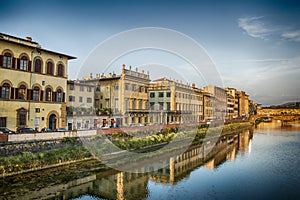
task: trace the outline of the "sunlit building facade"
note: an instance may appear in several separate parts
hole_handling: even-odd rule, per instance
[[[38,129],[46,127],[53,129],[66,126],[66,106],[65,99],[66,95],[68,60],[75,59],[75,57],[51,51],[43,48],[29,37],[25,39],[12,36],[0,33],[0,127],[6,127],[13,130],[20,128],[27,127]]]

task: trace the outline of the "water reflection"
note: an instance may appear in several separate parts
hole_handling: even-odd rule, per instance
[[[178,156],[162,157],[160,161],[166,162],[168,167],[153,172],[145,173],[136,173],[122,172],[110,169],[103,169],[103,165],[95,161],[86,162],[79,165],[73,165],[16,176],[4,178],[1,182],[0,187],[0,198],[9,199],[70,199],[74,198],[85,199],[99,198],[112,199],[143,199],[149,197],[149,183],[153,182],[161,184],[176,185],[184,179],[188,179],[193,171],[204,166],[206,169],[213,170],[219,167],[228,160],[234,161],[238,154],[241,156],[250,151],[249,145],[253,136],[253,131],[251,128],[240,133],[221,137],[216,145],[207,141],[200,146],[191,147],[184,153]]]

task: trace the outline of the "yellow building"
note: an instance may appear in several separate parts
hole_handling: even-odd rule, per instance
[[[75,130],[73,129],[79,130],[92,128],[97,127],[98,121],[94,107],[94,96],[95,86],[93,85],[84,83],[84,81],[80,81],[68,80],[67,83],[67,97],[66,101],[67,107],[67,124],[68,130]]]
[[[159,124],[163,124],[177,122],[198,122],[203,120],[203,93],[201,89],[195,87],[195,83],[191,86],[187,84],[182,84],[177,81],[173,81],[166,78],[163,78],[152,81],[154,82],[149,85],[149,106],[151,110],[150,123]]]
[[[227,97],[231,99],[231,101],[232,101],[231,96],[234,100],[230,104],[228,104],[229,107],[232,106],[232,104],[233,102],[233,111],[232,116],[231,113],[228,115],[233,117],[231,118],[238,118],[239,116],[239,97],[237,89],[233,88],[226,87],[228,88],[225,88],[227,95]],[[230,108],[227,109],[230,110],[232,109]],[[230,112],[232,111],[228,111]]]
[[[46,127],[53,129],[66,126],[66,112],[65,97],[67,81],[67,76],[68,60],[76,58],[74,57],[42,48],[38,43],[33,41],[30,37],[24,39],[0,33],[0,117],[1,127],[6,127],[13,130],[24,127],[29,127],[39,129]]]
[[[239,116],[242,117],[249,117],[249,95],[248,95],[243,91],[239,91],[237,92],[239,99]]]
[[[148,102],[148,87],[150,80],[149,74],[145,74],[144,71],[138,73],[138,69],[132,70],[131,66],[126,70],[124,64],[122,67],[122,73],[119,75],[112,73],[106,76],[97,74],[96,77],[91,76],[84,79],[85,83],[91,84],[95,85],[95,108],[102,121],[104,126],[107,122],[109,126],[110,125],[123,125],[128,126],[132,124],[145,124],[149,122],[148,113],[149,115]]]
[[[205,86],[204,89],[204,91],[209,93],[213,95],[214,97],[213,107],[214,109],[214,116],[217,120],[218,119],[224,120],[226,115],[227,103],[227,97],[225,89],[215,86]]]
[[[214,113],[214,108],[213,106],[215,99],[213,94],[206,92],[204,92],[203,95],[203,106],[204,116],[204,120],[211,120],[215,118]]]

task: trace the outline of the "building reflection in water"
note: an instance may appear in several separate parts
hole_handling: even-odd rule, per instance
[[[239,153],[243,155],[248,150],[249,154],[251,151],[251,142],[253,131],[251,130],[246,130],[241,133],[221,137],[215,146],[213,143],[206,142],[200,146],[192,147],[184,153],[178,156],[173,156],[168,159],[169,164],[168,167],[152,172],[146,173],[138,173],[120,172],[112,169],[82,177],[79,175],[74,176],[81,178],[70,179],[67,181],[59,181],[54,179],[52,183],[47,183],[47,186],[43,188],[39,188],[20,186],[20,183],[14,183],[6,182],[5,185],[0,185],[0,198],[4,195],[6,199],[16,199],[18,194],[22,193],[22,199],[29,199],[51,198],[60,199],[70,199],[86,195],[102,198],[111,199],[137,199],[146,198],[148,195],[148,184],[149,180],[160,183],[167,184],[175,184],[179,182],[183,179],[189,176],[191,172],[200,167],[203,166],[209,169],[214,169],[218,167],[227,160],[235,160],[237,154]],[[75,173],[77,172],[67,170],[65,173]],[[206,149],[212,149],[210,152],[206,152]],[[10,187],[14,189],[8,190],[4,189]],[[144,172],[141,168],[138,172]],[[58,175],[56,179],[61,178]],[[40,179],[35,180],[40,182]]]

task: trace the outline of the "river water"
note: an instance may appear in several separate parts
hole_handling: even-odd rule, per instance
[[[0,185],[0,199],[76,199],[80,200],[101,199],[300,199],[300,124],[294,124],[288,127],[281,127],[279,122],[274,121],[270,123],[262,123],[253,129],[243,131],[236,136],[230,136],[218,143],[211,153],[204,157],[200,157],[201,147],[191,149],[178,159],[171,161],[168,167],[154,172],[142,173],[134,173],[122,172],[107,168],[95,161],[86,162],[79,165],[73,165],[10,177],[2,179]]]

